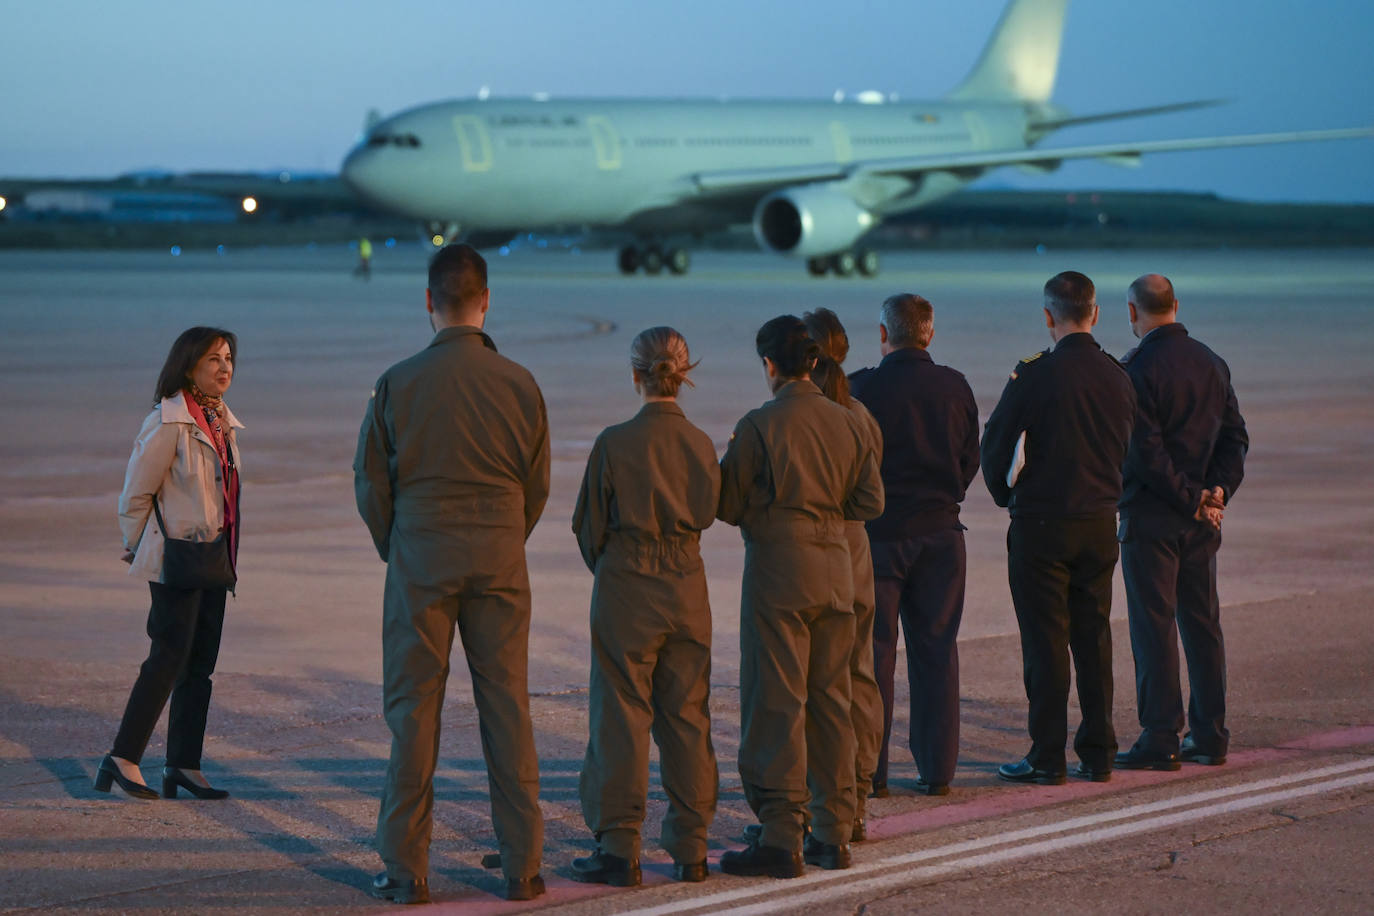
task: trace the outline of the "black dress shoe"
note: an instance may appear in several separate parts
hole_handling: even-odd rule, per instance
[[[706,881],[709,873],[707,861],[704,859],[696,863],[674,863],[672,875],[674,881],[695,883]]]
[[[508,879],[506,886],[506,900],[529,900],[534,899],[544,894],[546,890],[544,880],[539,873],[530,878],[522,879]]]
[[[187,777],[178,767],[164,767],[162,781],[162,797],[168,799],[176,799],[178,787],[187,790],[193,797],[203,800],[225,799],[231,794],[225,790],[200,786]]]
[[[918,778],[914,785],[915,791],[919,794],[923,794],[929,796],[944,796],[949,794],[949,784],[932,784],[928,782],[923,778]]]
[[[430,903],[427,879],[420,879],[401,881],[390,877],[384,872],[375,876],[370,889],[371,896],[403,905]]]
[[[808,836],[804,842],[803,851],[803,858],[805,863],[815,865],[827,870],[837,870],[851,867],[851,856],[849,844],[827,844],[822,842],[814,836]]]
[[[1094,782],[1102,783],[1109,782],[1111,778],[1111,768],[1091,766],[1085,763],[1080,762],[1073,771],[1073,775],[1077,778],[1084,779]]]
[[[109,793],[112,783],[117,784],[125,793],[134,798],[145,799],[158,799],[158,793],[146,785],[134,782],[124,777],[111,756],[107,754],[102,760],[98,768],[93,787],[97,791]]]
[[[1181,761],[1191,762],[1209,766],[1216,766],[1225,765],[1227,758],[1226,753],[1209,753],[1198,747],[1194,742],[1191,736],[1186,736],[1181,743],[1180,751],[1178,756]]]
[[[871,790],[869,796],[871,798],[889,798],[889,792],[886,780],[881,781],[875,780],[872,784]]]
[[[805,865],[799,852],[752,842],[746,849],[726,852],[721,859],[721,870],[728,874],[746,876],[766,876],[783,879],[802,877],[805,872]]]
[[[1114,766],[1119,769],[1140,770],[1145,769],[1161,771],[1178,771],[1181,767],[1180,759],[1178,753],[1171,753],[1155,751],[1143,748],[1138,743],[1127,751],[1116,753],[1114,761]]]
[[[630,887],[639,886],[643,880],[639,859],[630,859],[613,855],[599,849],[592,856],[573,859],[571,876],[574,880],[585,883],[607,884],[618,887]]]
[[[1038,769],[1032,766],[1024,757],[1019,763],[1001,765],[998,770],[998,777],[1007,781],[1019,783],[1034,783],[1044,785],[1062,785],[1066,783],[1066,774],[1061,771],[1051,771]]]

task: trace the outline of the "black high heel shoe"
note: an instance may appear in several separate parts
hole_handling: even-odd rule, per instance
[[[124,792],[133,798],[146,799],[158,799],[158,794],[148,786],[131,781],[124,776],[111,756],[107,754],[102,760],[98,768],[93,787],[97,791],[109,793],[112,783],[117,783]]]
[[[230,797],[228,791],[211,787],[202,787],[186,777],[180,768],[172,767],[164,767],[162,783],[162,797],[168,799],[176,799],[178,787],[187,790],[193,797],[203,800],[216,800]]]

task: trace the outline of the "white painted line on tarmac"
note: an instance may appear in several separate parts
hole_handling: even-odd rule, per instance
[[[1354,761],[1059,821],[868,862],[848,870],[811,873],[803,878],[757,885],[620,913],[620,916],[652,916],[706,910],[713,913],[760,914],[833,899],[855,893],[895,887],[974,868],[1059,851],[1291,799],[1374,782],[1374,769],[1374,757]],[[947,858],[1006,844],[1020,845],[914,869],[902,868],[923,861]],[[1151,818],[1147,815],[1178,808],[1188,809]],[[756,897],[773,898],[759,903],[736,905]],[[807,893],[803,889],[823,884],[834,885]],[[864,874],[892,871],[878,877],[863,879]],[[1357,774],[1315,783],[1311,782],[1350,773]],[[1127,823],[1101,828],[1117,820]],[[1050,837],[1027,845],[1024,841]],[[1085,830],[1066,836],[1052,835]],[[1266,792],[1283,785],[1289,788]]]

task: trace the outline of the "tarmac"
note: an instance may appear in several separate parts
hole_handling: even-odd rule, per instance
[[[526,905],[501,901],[499,876],[479,863],[495,847],[471,690],[460,656],[450,681],[438,778],[431,886],[439,911],[468,914],[546,908],[569,912],[1065,912],[1248,911],[1370,912],[1374,903],[1368,848],[1374,832],[1374,489],[1374,262],[1367,251],[939,253],[889,254],[878,279],[810,279],[799,264],[758,255],[702,252],[688,277],[619,277],[607,251],[525,250],[491,258],[492,309],[488,329],[501,351],[531,368],[548,400],[554,454],[552,498],[528,545],[534,599],[530,687],[542,776],[547,896]],[[706,884],[675,885],[656,839],[664,802],[655,773],[645,829],[646,888],[621,891],[571,882],[568,863],[593,847],[575,792],[586,737],[587,611],[591,583],[568,526],[584,460],[597,431],[634,413],[627,347],[638,329],[667,322],[684,333],[701,363],[681,404],[722,450],[737,417],[768,398],[752,335],[770,316],[831,306],[850,329],[850,370],[877,361],[877,306],[893,291],[921,292],[936,305],[935,359],[966,372],[985,419],[1016,360],[1048,345],[1038,292],[1046,277],[1072,267],[1095,278],[1103,315],[1097,339],[1117,355],[1130,348],[1124,289],[1137,274],[1158,270],[1174,278],[1188,329],[1228,359],[1252,441],[1245,482],[1226,517],[1219,580],[1228,650],[1232,755],[1226,767],[1115,775],[1111,783],[1029,788],[998,783],[994,770],[1027,749],[1019,648],[1005,580],[1005,517],[976,480],[966,503],[970,588],[962,632],[962,755],[952,794],[939,800],[914,795],[915,768],[906,749],[905,676],[899,669],[891,797],[869,802],[871,841],[855,847],[855,868],[786,882],[721,876],[713,864],[752,819],[737,778],[739,535],[720,523],[703,538],[715,626],[712,706],[722,788]],[[380,249],[370,283],[353,279],[346,248],[183,253],[0,253],[0,707],[0,910],[339,912],[384,910],[363,891],[380,864],[370,844],[389,740],[380,705],[380,594],[384,570],[353,507],[350,464],[362,410],[378,373],[428,343],[422,250]],[[146,647],[147,588],[124,574],[113,510],[130,447],[170,340],[186,326],[223,325],[240,335],[239,371],[227,401],[243,421],[244,528],[240,591],[229,607],[209,723],[205,773],[234,795],[225,802],[140,802],[90,789]],[[1124,747],[1135,737],[1133,674],[1118,575],[1115,621],[1116,728]],[[161,728],[146,754],[144,774],[155,783],[163,749]]]

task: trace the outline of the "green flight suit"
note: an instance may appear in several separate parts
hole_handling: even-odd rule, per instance
[[[455,627],[459,632],[471,673],[490,788],[493,821],[506,877],[517,880],[534,876],[542,864],[543,820],[538,806],[539,774],[529,710],[527,679],[530,600],[524,545],[548,498],[550,463],[547,417],[542,396],[529,371],[497,353],[489,337],[474,326],[439,330],[428,348],[388,369],[379,380],[362,423],[354,467],[357,505],[387,566],[383,611],[383,681],[385,717],[394,737],[378,821],[377,844],[389,874],[400,881],[427,877],[440,723]]]
[[[741,737],[739,765],[746,799],[763,825],[762,844],[792,850],[800,847],[809,793],[813,833],[825,844],[848,844],[855,815],[855,739],[851,716],[850,662],[854,644],[854,584],[844,520],[866,520],[882,513],[883,493],[877,457],[854,413],[827,399],[811,381],[797,380],[784,383],[771,401],[748,413],[738,423],[721,464],[722,484],[718,518],[741,527],[746,546],[741,603]]]
[[[700,531],[713,523],[718,502],[720,473],[711,439],[688,421],[676,402],[647,402],[633,419],[602,431],[591,450],[572,522],[583,557],[595,575],[591,606],[590,735],[579,787],[584,818],[606,853],[637,859],[647,796],[650,733],[659,747],[661,777],[670,804],[662,826],[661,843],[677,863],[694,864],[706,859],[708,829],[717,807],[718,775],[710,728],[711,617],[706,577],[699,550]]]

